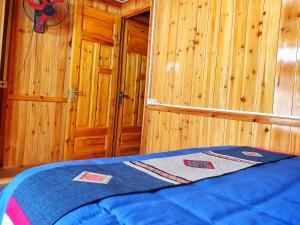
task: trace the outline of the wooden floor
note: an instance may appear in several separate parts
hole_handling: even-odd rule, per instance
[[[1,190],[1,186],[6,185],[19,173],[32,167],[22,167],[18,168],[8,169],[0,168],[0,188]]]

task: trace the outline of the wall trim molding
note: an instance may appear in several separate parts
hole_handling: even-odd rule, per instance
[[[10,100],[30,101],[37,102],[48,102],[63,103],[67,103],[68,99],[69,98],[61,97],[44,96],[22,95],[9,95],[7,99]]]
[[[270,124],[288,126],[296,127],[300,127],[300,116],[289,116],[272,114],[255,112],[240,111],[232,110],[219,109],[209,108],[194,107],[188,106],[183,106],[167,104],[160,104],[158,103],[153,105],[148,105],[147,108],[149,110],[167,112],[181,114],[195,115],[207,117],[226,119],[250,122],[254,122],[264,124]]]

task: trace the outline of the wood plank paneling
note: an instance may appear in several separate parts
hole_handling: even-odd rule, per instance
[[[6,0],[2,0],[0,3],[0,71],[2,71],[2,60],[3,60],[2,56],[2,52],[4,45],[4,30],[5,22],[5,18],[7,14],[6,13]],[[2,73],[0,76],[0,81],[2,78]]]
[[[203,86],[202,101],[203,99],[202,107],[213,107],[213,96],[215,77],[216,67],[217,63],[218,41],[218,36],[220,27],[221,7],[221,1],[210,1],[210,16],[208,21],[207,46],[205,54],[204,68],[205,66],[204,73]]]
[[[4,0],[0,2],[0,81],[2,81],[4,77],[3,74],[3,67],[4,63],[3,56],[3,47],[5,46],[4,39],[5,35],[4,34],[5,19],[6,13],[5,7],[6,9],[6,0]],[[0,105],[0,161],[1,163],[0,164],[2,164],[2,155],[4,130],[3,129],[4,121],[2,117],[4,104],[3,103],[1,100]],[[3,89],[0,88],[0,99],[2,99],[3,93]]]
[[[12,30],[9,58],[8,78],[10,82],[8,89],[8,95],[6,113],[4,153],[4,167],[17,167],[23,165],[41,164],[51,162],[63,160],[64,133],[66,108],[65,104],[68,92],[66,85],[70,68],[70,56],[71,52],[74,8],[74,4],[75,0],[70,0],[69,14],[66,20],[58,26],[49,28],[44,34],[32,34],[32,21],[28,19],[24,12],[23,8],[22,1],[13,1]],[[83,2],[94,7],[116,14],[121,14],[121,9],[91,0],[76,0],[76,2]],[[21,68],[31,42],[31,46],[23,71]],[[104,68],[107,74],[108,68]]]
[[[221,134],[221,132],[213,132],[209,134],[204,130],[202,128],[198,129],[198,126],[194,126],[194,123],[200,123],[203,119],[203,124],[207,124],[211,123],[218,124],[221,120],[212,116],[212,118],[199,115],[190,116],[189,120],[185,123],[193,130],[192,134],[188,136],[188,141],[185,146],[180,146],[181,143],[186,141],[184,136],[180,136],[182,132],[181,130],[184,129],[183,124],[178,123],[178,119],[181,115],[180,113],[159,111],[150,109],[148,113],[148,128],[149,126],[148,139],[152,141],[147,144],[147,153],[160,152],[172,150],[176,150],[180,148],[202,147],[226,145],[242,145],[251,146],[285,152],[299,154],[299,149],[295,146],[299,146],[299,128],[293,128],[295,131],[294,135],[298,137],[291,141],[289,136],[291,127],[289,126],[275,126],[277,130],[272,129],[271,125],[253,122],[241,122],[237,120],[224,119],[226,124],[231,123],[236,126],[240,123],[250,123],[255,125],[256,129],[260,129],[259,133],[265,132],[264,136],[260,137],[254,135],[253,139],[245,138],[250,134],[245,134],[246,130],[243,130],[237,134],[229,132]],[[176,118],[176,123],[171,123],[171,129],[165,130],[163,125],[165,121],[159,120],[160,116],[163,120],[167,116],[171,116],[171,118]],[[168,140],[169,144],[168,146],[164,145],[156,145],[157,142],[166,137],[168,131],[172,137]],[[276,136],[278,141],[277,145],[271,146],[270,145],[271,132],[276,132]],[[294,147],[288,148],[290,142]],[[214,138],[213,136],[218,136],[218,138]]]
[[[152,0],[130,0],[123,4],[122,5],[122,14],[124,15],[137,13],[141,10],[148,8],[149,8],[150,4],[151,4]]]
[[[281,10],[280,28],[277,61],[277,66],[275,84],[274,102],[273,107],[273,112],[278,114],[289,115],[294,114],[293,109],[295,109],[292,104],[298,104],[293,101],[293,97],[298,94],[293,92],[297,90],[297,78],[299,75],[297,72],[297,61],[299,57],[298,49],[299,37],[299,19],[300,1],[288,1],[283,4]],[[271,142],[271,148],[280,148],[278,149],[288,148],[292,153],[299,150],[291,148],[298,148],[298,146],[293,144],[299,142],[295,139],[299,138],[297,130],[276,125],[272,125]],[[291,133],[292,130],[296,133]]]
[[[182,114],[187,115],[197,115],[216,118],[236,120],[246,122],[255,122],[267,124],[273,124],[281,126],[287,126],[300,127],[300,122],[299,117],[293,116],[286,116],[270,114],[260,113],[261,114],[249,112],[236,111],[217,109],[212,109],[192,107],[177,106],[167,105],[156,105],[154,106],[147,106],[148,109],[153,110],[164,112],[169,112]]]
[[[155,23],[156,34],[154,40],[153,72],[151,83],[151,98],[162,104],[171,105],[169,109],[163,110],[149,106],[150,112],[147,118],[150,122],[148,133],[149,151],[152,152],[160,146],[164,150],[188,147],[229,144],[234,145],[249,145],[289,152],[299,152],[299,130],[298,125],[300,121],[298,117],[287,123],[271,119],[272,115],[299,116],[300,112],[299,44],[299,23],[300,3],[296,0],[285,1],[277,0],[269,0],[221,1],[217,0],[203,1],[175,1],[157,1],[157,9]],[[216,114],[201,114],[184,112],[180,109],[176,114],[172,109],[172,105],[201,107],[211,109],[223,109],[259,113],[267,113],[271,115],[268,120],[251,120],[244,114],[234,119],[228,114],[215,118]],[[161,31],[166,31],[165,37],[161,37]],[[197,138],[195,132],[201,136],[201,140]],[[172,34],[172,38],[164,38]],[[164,135],[160,129],[168,133]]]

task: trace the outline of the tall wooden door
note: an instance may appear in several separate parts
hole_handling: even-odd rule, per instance
[[[112,157],[112,152],[113,130],[115,117],[116,93],[118,69],[118,57],[120,18],[115,15],[78,3],[75,7],[75,14],[73,36],[73,41],[71,65],[71,75],[67,121],[65,153],[65,159],[80,159],[98,157]]]
[[[146,76],[147,56],[149,26],[132,20],[126,20],[125,23],[124,42],[123,47],[121,84],[119,94],[119,102],[118,125],[117,129],[116,152],[116,156],[139,154],[140,150],[141,135],[144,103],[145,81]]]

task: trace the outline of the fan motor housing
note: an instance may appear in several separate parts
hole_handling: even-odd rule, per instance
[[[52,5],[47,5],[43,8],[42,12],[43,10],[43,13],[47,15],[47,16],[51,16],[54,15],[55,11],[55,10]]]

